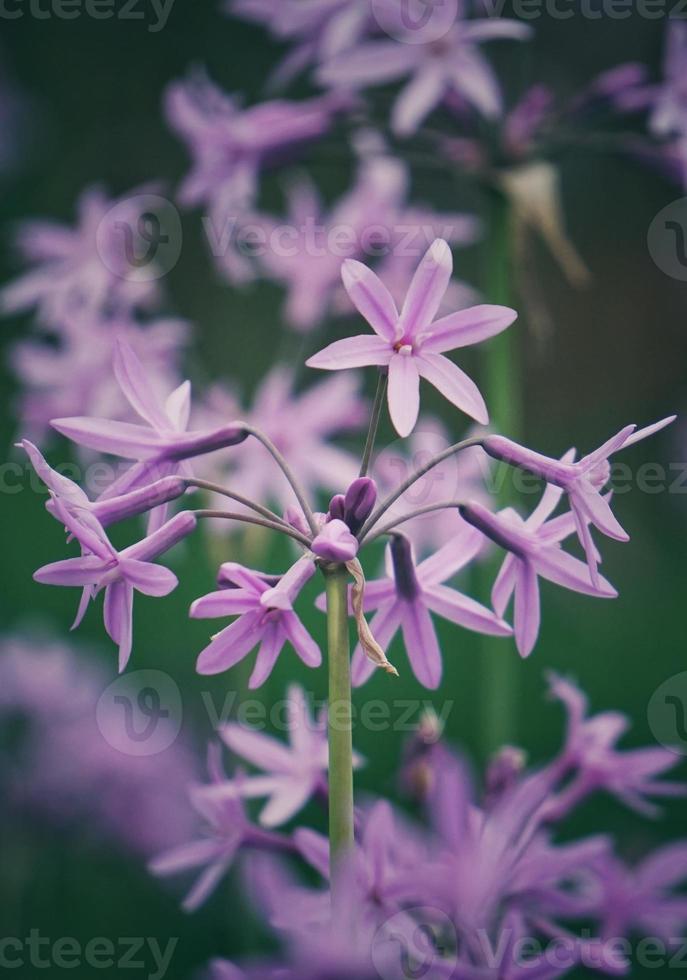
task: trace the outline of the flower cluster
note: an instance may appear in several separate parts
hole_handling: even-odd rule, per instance
[[[507,746],[492,759],[478,794],[464,761],[446,746],[431,719],[425,719],[406,749],[401,782],[422,805],[424,820],[416,823],[385,799],[368,802],[358,817],[355,849],[349,860],[335,922],[330,909],[328,841],[314,830],[299,828],[288,834],[282,829],[310,796],[326,801],[326,748],[321,719],[314,721],[300,688],[290,688],[288,700],[289,747],[264,733],[230,724],[219,733],[234,756],[261,771],[227,778],[213,747],[210,783],[193,788],[193,803],[207,820],[207,836],[155,857],[149,868],[158,876],[202,871],[184,904],[188,910],[199,907],[239,855],[259,910],[284,943],[284,961],[236,967],[217,960],[211,971],[212,978],[263,978],[404,977],[408,968],[439,978],[489,978],[562,977],[579,964],[612,975],[627,975],[629,946],[619,943],[639,930],[669,940],[687,928],[687,902],[678,890],[687,878],[687,855],[684,842],[668,846],[629,868],[616,853],[611,837],[600,834],[571,841],[564,833],[565,821],[579,804],[602,791],[642,813],[656,813],[652,797],[685,796],[686,786],[660,778],[675,766],[678,757],[667,749],[617,747],[628,720],[613,712],[590,715],[586,698],[572,682],[552,674],[548,688],[567,713],[566,735],[560,753],[540,769],[527,769],[523,752]],[[319,888],[306,887],[293,865],[309,865],[323,880]],[[243,801],[269,795],[257,825],[251,822]]]
[[[300,453],[285,454],[261,429],[243,420],[189,430],[190,387],[187,381],[160,402],[134,349],[119,339],[114,352],[114,371],[119,387],[141,423],[84,417],[53,419],[52,426],[82,447],[130,460],[130,466],[94,501],[77,485],[51,468],[34,445],[24,439],[23,446],[50,493],[48,507],[81,549],[81,555],[48,565],[34,573],[37,582],[83,588],[76,624],[99,592],[104,592],[104,626],[119,648],[120,670],[126,666],[132,649],[132,610],[134,591],[161,598],[177,587],[176,575],[155,561],[193,531],[201,518],[258,524],[291,538],[302,550],[289,570],[277,576],[225,562],[218,571],[217,590],[193,602],[191,617],[236,619],[216,634],[198,659],[197,671],[208,675],[229,669],[260,646],[250,685],[259,687],[266,679],[287,642],[311,668],[321,665],[321,652],[292,607],[318,566],[345,565],[354,578],[350,610],[356,621],[360,642],[354,658],[354,681],[362,684],[375,666],[394,671],[384,651],[400,626],[415,675],[424,686],[435,689],[441,680],[441,657],[431,613],[470,630],[505,637],[513,632],[522,657],[532,652],[540,627],[539,576],[568,589],[606,599],[617,594],[598,569],[601,559],[590,528],[621,542],[628,540],[603,491],[610,478],[609,456],[663,428],[673,417],[640,430],[631,425],[576,463],[572,451],[555,461],[499,435],[478,434],[436,454],[379,502],[376,482],[363,474],[333,497],[326,512],[316,511],[299,472],[309,468]],[[348,260],[342,267],[343,286],[374,332],[338,341],[311,358],[309,365],[334,370],[372,365],[381,370],[378,395],[387,387],[390,416],[400,435],[410,435],[418,418],[420,375],[429,381],[459,409],[487,423],[487,408],[476,385],[445,353],[483,340],[507,328],[517,314],[506,307],[480,305],[434,320],[451,274],[451,254],[446,241],[436,240],[417,267],[400,310],[381,280],[363,264]],[[511,507],[496,513],[479,500],[450,498],[392,516],[392,508],[420,478],[461,451],[477,448],[488,456],[538,475],[547,485],[538,507],[525,519]],[[262,502],[193,475],[190,461],[244,444],[249,438],[277,465],[290,497],[281,517]],[[492,589],[493,611],[447,584],[476,557],[487,539],[506,551],[506,558]],[[454,511],[460,515],[451,539],[417,565],[404,527],[428,513]],[[236,502],[240,510],[185,509],[169,518],[168,505],[196,487]],[[383,536],[389,540],[388,578],[367,583],[357,555]],[[109,540],[106,526],[148,512],[147,535],[119,552]],[[575,533],[585,551],[585,563],[562,549],[560,543]],[[503,617],[512,595],[514,599],[513,630]],[[550,517],[562,498],[569,502],[571,511]],[[382,402],[379,396],[369,433],[372,440]],[[371,630],[363,613],[376,610]],[[318,420],[316,431],[332,424]]]

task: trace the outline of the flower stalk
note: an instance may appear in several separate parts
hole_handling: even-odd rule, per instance
[[[332,903],[335,911],[341,897],[342,864],[354,845],[353,768],[350,651],[348,619],[348,574],[345,566],[336,564],[323,567],[326,582],[329,685],[328,696],[329,782],[329,833],[332,894]]]

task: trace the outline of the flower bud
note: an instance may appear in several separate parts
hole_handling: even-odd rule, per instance
[[[353,481],[347,490],[344,500],[344,514],[343,519],[353,534],[358,532],[373,510],[377,497],[377,488],[373,479],[366,477],[362,477]]]

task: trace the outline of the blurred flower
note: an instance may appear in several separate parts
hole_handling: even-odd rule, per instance
[[[9,725],[20,738],[2,742],[12,751],[3,752],[2,780],[5,815],[31,813],[75,830],[79,839],[105,837],[120,847],[146,856],[179,843],[194,832],[195,818],[186,798],[188,785],[197,777],[197,762],[180,738],[174,739],[173,720],[160,715],[156,731],[169,747],[153,755],[136,755],[122,751],[104,737],[105,716],[120,711],[112,721],[116,730],[123,729],[121,708],[100,699],[111,678],[94,659],[43,637],[25,638],[17,636],[4,640],[0,657],[0,726]]]
[[[670,20],[667,32],[666,49],[664,65],[664,81],[653,94],[653,106],[649,121],[649,128],[654,135],[665,138],[672,138],[683,167],[683,182],[687,185],[687,24],[679,20]]]
[[[527,25],[509,19],[457,20],[440,39],[431,38],[425,43],[420,43],[422,30],[433,32],[432,18],[424,17],[419,28],[406,26],[400,4],[397,13],[397,39],[365,41],[333,58],[318,70],[317,79],[324,84],[344,88],[359,88],[395,81],[409,74],[411,78],[395,101],[391,116],[391,126],[395,133],[402,136],[412,135],[431,111],[451,92],[459,93],[489,119],[501,113],[501,92],[493,69],[478,49],[478,43],[499,38],[525,40],[531,36],[531,29]]]
[[[26,221],[17,235],[17,246],[23,258],[32,265],[31,269],[0,292],[0,307],[4,313],[14,314],[36,309],[41,323],[55,330],[81,314],[93,317],[112,315],[126,318],[138,310],[151,308],[159,299],[159,282],[147,268],[145,276],[137,275],[127,255],[127,241],[121,226],[137,227],[147,188],[138,188],[116,199],[109,199],[101,187],[91,187],[82,193],[77,204],[77,224],[75,228],[49,221]]]
[[[322,710],[316,720],[312,717],[303,689],[296,685],[289,685],[286,698],[286,723],[289,741],[286,745],[263,732],[235,723],[226,724],[220,731],[220,736],[232,752],[264,772],[254,775],[245,775],[219,783],[202,791],[208,800],[246,799],[269,797],[260,814],[259,821],[265,828],[278,826],[291,820],[314,795],[327,792],[328,751],[326,724],[326,709]],[[354,763],[360,766],[361,759],[357,756]]]
[[[231,392],[217,385],[211,389],[203,407],[202,422],[208,426],[219,425],[228,418],[242,418],[263,431],[286,457],[299,480],[311,497],[320,489],[331,492],[347,486],[357,477],[359,462],[352,454],[334,445],[333,437],[358,430],[367,419],[365,400],[361,397],[359,379],[354,376],[342,376],[325,380],[296,393],[294,371],[285,365],[277,365],[263,379],[256,391],[250,409],[242,410]],[[284,509],[293,505],[293,491],[262,446],[253,439],[243,444],[241,451],[225,461],[215,454],[205,461],[205,472],[210,479],[229,479],[233,488],[254,500],[277,505]]]
[[[373,365],[389,367],[388,401],[390,414],[397,432],[405,438],[414,429],[419,410],[419,379],[424,377],[455,405],[485,425],[488,421],[488,413],[483,399],[474,382],[452,362],[443,356],[444,352],[477,343],[503,331],[515,320],[517,313],[505,307],[483,305],[449,315],[432,322],[451,278],[452,260],[450,249],[444,240],[437,239],[422,259],[411,282],[400,315],[389,292],[374,272],[356,260],[346,260],[342,267],[342,278],[352,302],[374,330],[374,335],[360,335],[335,342],[308,359],[307,366],[328,370],[337,370]]]
[[[178,364],[182,350],[188,340],[189,324],[181,319],[159,318],[142,325],[128,319],[102,317],[81,312],[65,321],[56,340],[37,338],[20,340],[10,350],[10,365],[21,386],[17,414],[24,433],[37,440],[48,438],[50,419],[75,415],[113,416],[131,410],[113,376],[112,365],[114,349],[119,338],[134,350],[147,372],[149,392],[159,396],[179,384]]]
[[[220,235],[227,222],[234,220],[251,207],[257,197],[259,176],[264,169],[283,159],[286,153],[325,134],[332,124],[334,117],[348,101],[337,96],[327,96],[296,102],[282,100],[263,103],[244,109],[239,98],[225,93],[202,72],[196,72],[184,80],[170,83],[165,96],[165,112],[169,124],[186,143],[192,158],[192,169],[179,188],[179,199],[185,206],[209,208],[209,219],[215,224],[215,233]]]
[[[207,794],[202,787],[195,785],[190,792],[191,803],[204,821],[204,833],[202,837],[180,845],[156,856],[148,864],[149,871],[156,876],[164,877],[197,869],[204,869],[181,905],[187,913],[194,911],[206,901],[231,867],[240,850],[247,847],[260,847],[264,849],[290,849],[288,840],[265,832],[254,826],[247,817],[240,797],[225,797],[218,799]],[[221,763],[221,749],[217,744],[210,744],[208,752],[208,765],[210,776],[210,786],[218,787],[224,785],[227,778]]]
[[[277,6],[270,0],[226,0],[225,7],[228,14],[264,25],[277,40],[294,42],[294,47],[283,59],[270,77],[270,87],[285,85],[302,71],[354,46],[372,27],[376,26],[369,0],[308,0],[307,4],[298,0],[281,0]]]
[[[281,602],[264,577],[234,562],[222,565],[222,581],[233,587],[226,587],[195,600],[190,609],[191,618],[211,618],[237,616],[236,620],[213,637],[211,643],[199,654],[196,670],[202,674],[214,674],[222,672],[235,665],[260,644],[255,666],[249,680],[249,689],[261,686],[269,676],[279,655],[288,640],[306,666],[316,667],[321,664],[322,657],[319,647],[306,630],[298,616]],[[304,584],[302,578],[297,585]]]
[[[568,813],[592,792],[602,789],[618,797],[621,802],[645,816],[656,816],[659,811],[647,796],[686,796],[687,792],[686,784],[661,781],[656,778],[678,765],[680,758],[670,750],[659,746],[622,751],[616,750],[616,744],[629,727],[629,718],[617,712],[605,712],[587,718],[588,701],[585,695],[571,682],[551,672],[549,679],[551,695],[563,704],[568,715],[566,740],[559,765],[566,771],[575,770],[575,775],[556,797],[552,797],[547,804],[547,818],[557,820]]]

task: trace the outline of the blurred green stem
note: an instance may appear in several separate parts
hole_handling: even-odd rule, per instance
[[[335,913],[341,906],[341,874],[342,860],[352,851],[354,840],[352,728],[349,627],[348,622],[348,573],[343,565],[334,565],[324,570],[326,582],[329,686],[328,699],[329,775],[329,828],[332,904]]]
[[[511,644],[498,638],[483,636],[483,738],[485,754],[490,755],[502,745],[515,740],[517,729],[518,684],[520,664]],[[486,348],[485,379],[485,392],[493,429],[516,440],[520,439],[522,427],[522,394],[519,349],[521,327],[516,320],[515,325],[491,340]],[[512,305],[511,268],[512,217],[509,199],[497,189],[488,191],[489,218],[488,223],[486,286],[486,302],[508,306]],[[510,474],[505,466],[500,466],[493,471],[495,505],[501,508],[511,503],[512,493]],[[489,603],[490,590],[502,558],[500,553],[490,558],[480,569],[484,579],[483,589]]]

